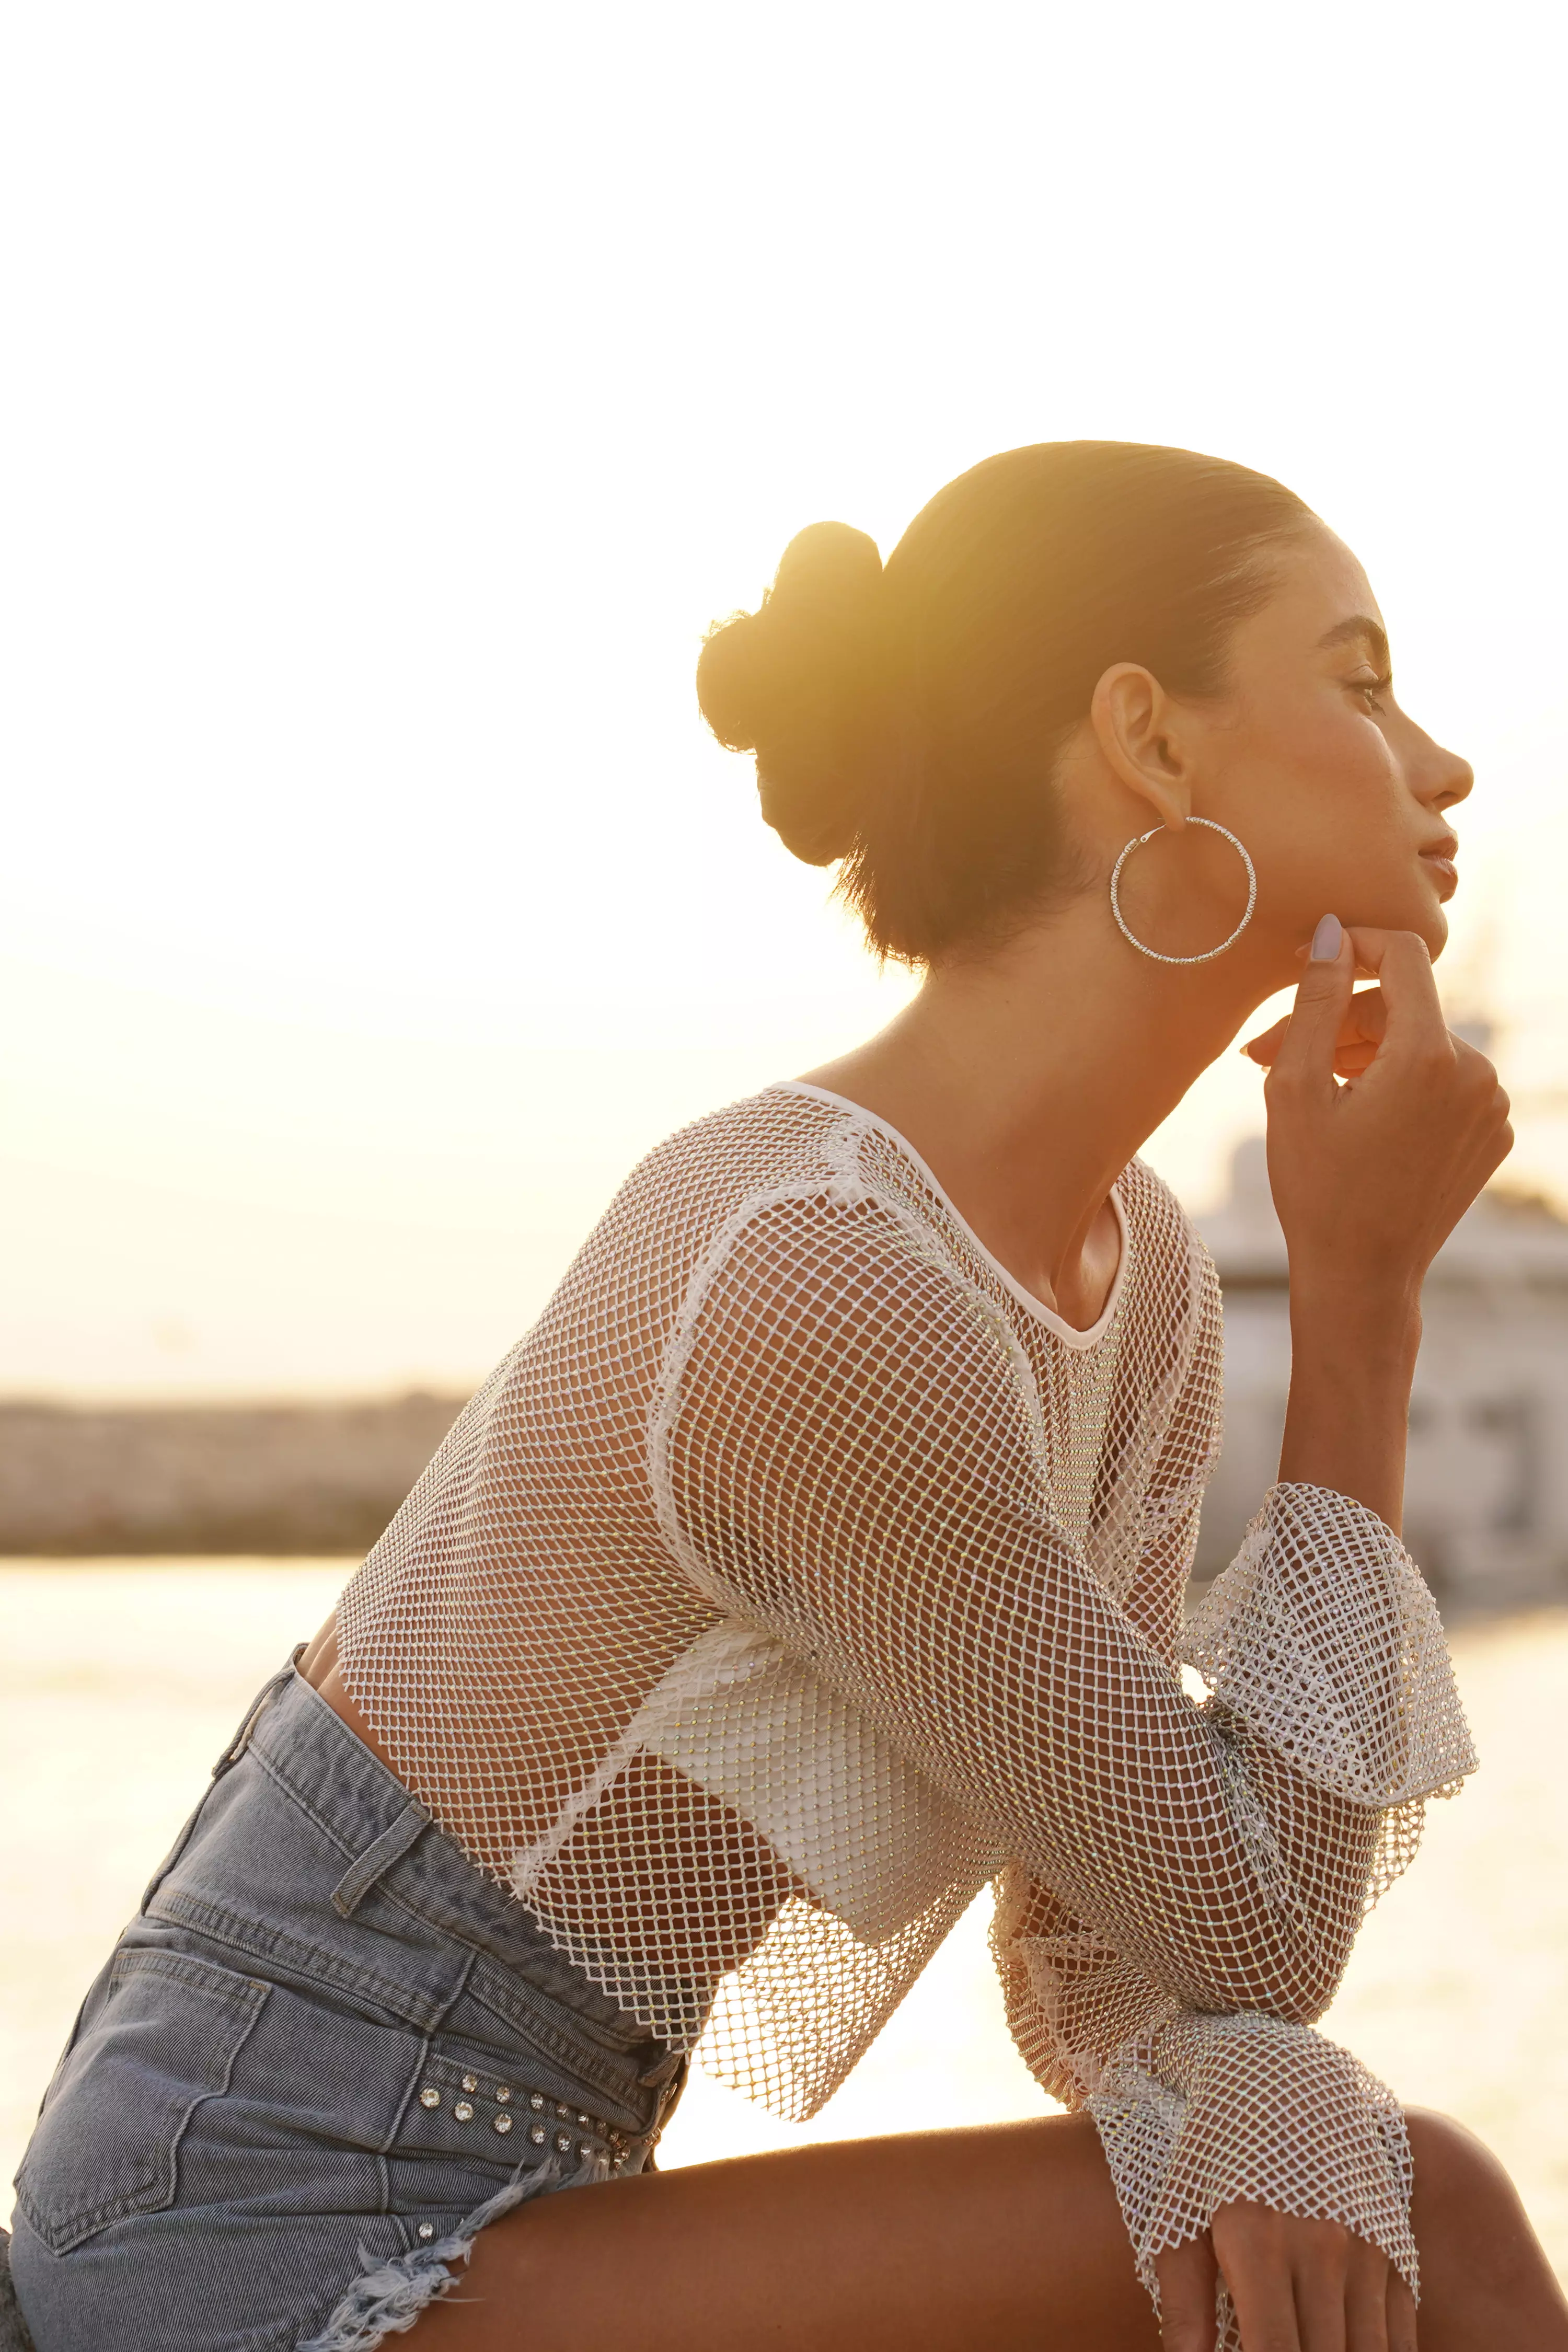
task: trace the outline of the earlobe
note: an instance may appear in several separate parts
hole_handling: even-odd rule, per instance
[[[1117,778],[1148,804],[1158,821],[1176,832],[1186,823],[1191,808],[1191,789],[1180,747],[1171,730],[1171,701],[1157,679],[1141,665],[1121,662],[1110,667],[1098,681],[1091,703],[1090,720],[1100,752]]]

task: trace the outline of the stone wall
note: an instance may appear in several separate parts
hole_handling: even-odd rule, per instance
[[[362,1553],[375,1540],[424,1468],[460,1408],[461,1399],[417,1393],[384,1401],[209,1406],[93,1408],[21,1401],[0,1402],[0,1555],[48,1555],[220,1553],[294,1554]]]

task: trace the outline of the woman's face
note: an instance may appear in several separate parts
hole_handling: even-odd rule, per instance
[[[1456,839],[1447,813],[1470,792],[1474,774],[1467,761],[1437,745],[1400,707],[1394,693],[1387,643],[1376,603],[1356,558],[1317,523],[1282,551],[1278,592],[1234,633],[1227,690],[1198,717],[1194,808],[1226,825],[1247,845],[1259,878],[1254,954],[1279,962],[1281,981],[1297,977],[1296,951],[1327,911],[1351,925],[1416,931],[1436,956],[1448,935],[1444,906],[1457,887]]]

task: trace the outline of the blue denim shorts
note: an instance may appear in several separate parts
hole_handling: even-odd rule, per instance
[[[83,2006],[19,2174],[11,2258],[16,2294],[39,2352],[369,2352],[454,2283],[479,2227],[530,2196],[643,2170],[679,2091],[684,2066],[553,1950],[522,1908],[480,1873],[290,1665],[268,1685]]]

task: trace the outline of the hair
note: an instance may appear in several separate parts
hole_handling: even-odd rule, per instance
[[[1054,772],[1106,668],[1120,660],[1145,665],[1173,694],[1203,698],[1223,690],[1233,628],[1272,593],[1278,568],[1268,557],[1314,520],[1303,501],[1274,479],[1226,461],[1174,448],[1109,441],[1037,444],[992,457],[948,484],[915,518],[884,566],[870,537],[840,522],[815,523],[792,540],[759,609],[715,625],[704,643],[697,675],[700,709],[722,745],[754,753],[763,816],[795,856],[817,866],[840,862],[837,890],[857,910],[879,955],[921,964],[1002,943],[1089,879],[1059,814]]]

